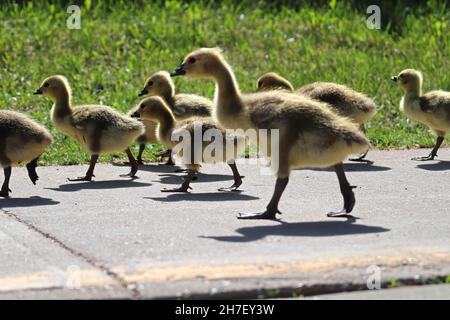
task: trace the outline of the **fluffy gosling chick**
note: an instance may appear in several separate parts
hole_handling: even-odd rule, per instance
[[[11,166],[16,166],[22,163],[26,163],[28,175],[34,185],[39,178],[36,169],[39,156],[51,145],[53,138],[47,129],[27,116],[17,112],[5,110],[0,110],[0,167],[4,169],[5,179],[0,191],[0,197],[9,197],[10,190],[9,185],[12,170]]]
[[[56,128],[63,133],[80,143],[91,155],[90,166],[85,176],[74,179],[68,179],[71,181],[91,181],[94,176],[94,169],[100,153],[108,152],[125,151],[129,159],[131,166],[131,172],[125,176],[134,177],[138,169],[138,165],[129,148],[133,141],[145,132],[144,125],[140,122],[124,115],[107,106],[97,105],[83,105],[72,107],[71,102],[71,90],[68,82],[66,78],[59,75],[46,78],[41,85],[34,93],[50,97],[54,102],[51,112],[51,118]]]
[[[145,128],[145,133],[138,137],[137,141],[139,144],[139,151],[138,155],[136,159],[138,163],[138,164],[143,165],[144,163],[142,157],[144,151],[147,143],[154,143],[158,142],[157,138],[156,137],[156,129],[157,125],[155,122],[147,120],[141,119],[139,120],[144,124]],[[137,111],[137,107],[131,109],[128,113],[129,117]]]
[[[358,129],[357,125],[351,121],[337,115],[325,104],[303,96],[277,91],[272,91],[249,94],[241,94],[232,70],[218,49],[212,48],[203,48],[190,53],[185,58],[181,64],[171,75],[173,76],[184,75],[190,77],[211,79],[216,82],[215,105],[217,119],[224,128],[237,129],[269,129],[278,129],[279,139],[276,143],[279,151],[276,185],[272,198],[263,213],[249,214],[240,214],[239,218],[248,219],[275,219],[277,214],[279,201],[289,179],[290,171],[295,168],[318,167],[335,167],[344,201],[344,209],[330,215],[337,215],[351,212],[355,203],[353,188],[346,179],[342,163],[343,159],[349,154],[365,151],[368,147],[369,143],[366,138]],[[272,150],[272,145],[268,145],[267,150]]]
[[[168,72],[162,70],[151,75],[144,83],[144,87],[137,96],[159,96],[164,99],[164,100],[172,111],[178,121],[187,119],[193,117],[210,117],[212,113],[212,109],[213,105],[212,101],[204,97],[192,94],[175,94],[175,86]],[[167,150],[155,154],[158,156],[169,157],[167,165],[172,165],[174,164],[170,156],[172,150]]]
[[[188,159],[188,161],[184,161],[183,165],[188,169],[188,173],[183,183],[179,188],[171,189],[163,189],[162,192],[187,192],[190,188],[190,183],[200,168],[200,163],[211,162],[227,162],[233,173],[234,183],[231,187],[218,189],[221,191],[229,190],[235,192],[242,183],[242,178],[239,173],[234,160],[237,156],[237,138],[226,134],[224,130],[218,126],[212,118],[205,117],[201,118],[192,118],[180,121],[177,121],[172,111],[162,98],[156,96],[146,98],[139,103],[138,109],[132,116],[158,122],[157,135],[160,142],[172,150],[178,143],[172,140],[172,134],[176,134],[186,133],[190,136],[191,146],[191,154],[187,155],[179,154],[177,158]],[[223,158],[212,157],[214,159],[207,159],[203,157],[205,149],[210,144],[203,141],[203,136],[207,130],[218,130],[223,138]],[[194,143],[195,135],[194,133],[196,126],[201,126],[202,139],[201,143]],[[226,148],[227,142],[234,144],[234,151],[232,155],[228,154]],[[196,161],[194,155],[201,155],[200,159]]]
[[[213,103],[212,101],[204,97],[192,94],[176,94],[174,84],[168,71],[158,71],[145,80],[144,87],[139,94],[139,96],[161,96],[172,111],[178,121],[193,117],[210,117],[212,113]]]
[[[285,90],[293,92],[294,91],[294,87],[292,85],[289,81],[278,74],[274,72],[268,72],[258,78],[257,83],[257,91],[259,92],[263,91],[278,90]]]
[[[257,82],[257,91],[264,91],[278,89],[286,90],[298,94],[305,95],[313,99],[328,103],[332,109],[340,115],[351,119],[360,125],[361,131],[365,133],[365,129],[364,124],[374,117],[377,108],[373,100],[368,97],[364,94],[356,91],[346,86],[330,82],[316,82],[305,85],[295,90],[293,88],[289,81],[274,72],[269,72],[260,77]],[[368,162],[365,158],[369,150],[367,150],[357,158],[350,158],[351,161]]]
[[[431,152],[428,156],[412,158],[412,160],[425,161],[432,160],[437,156],[437,152],[444,140],[446,135],[450,132],[450,92],[440,90],[432,91],[422,95],[422,83],[423,79],[422,75],[419,71],[412,69],[406,69],[390,79],[398,83],[405,93],[400,102],[400,109],[411,119],[424,124],[428,126],[437,137],[435,145]]]

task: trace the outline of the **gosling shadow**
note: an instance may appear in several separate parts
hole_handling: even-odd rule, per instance
[[[0,198],[0,208],[11,208],[26,207],[45,206],[52,205],[56,205],[60,203],[59,201],[56,201],[50,198],[45,198],[37,196],[31,196],[33,197],[25,198]]]
[[[416,166],[417,168],[430,171],[441,171],[450,170],[450,161],[437,161],[439,162],[430,163],[426,163],[420,164]]]
[[[64,192],[74,192],[82,190],[88,190],[115,189],[126,188],[147,187],[153,184],[139,182],[132,180],[107,180],[105,181],[81,182],[76,182],[63,184],[55,188],[46,188],[46,189],[55,191]]]
[[[391,231],[388,229],[376,226],[370,226],[343,221],[319,221],[315,222],[283,223],[275,225],[269,225],[250,227],[245,227],[237,229],[236,232],[240,234],[239,236],[201,236],[201,238],[213,239],[218,241],[231,242],[250,242],[260,240],[268,236],[304,237],[328,237],[361,234],[379,233]]]
[[[344,170],[347,172],[375,172],[388,171],[393,169],[389,167],[370,164],[358,162],[354,162],[352,163],[344,163]],[[328,171],[333,172],[335,171],[333,167],[329,167],[331,168],[314,168],[309,170],[318,171]]]
[[[232,181],[234,176],[230,175],[216,174],[208,174],[200,173],[201,172],[197,173],[197,178],[194,183],[204,183],[224,181]],[[186,173],[179,173],[178,175],[166,174],[159,175],[160,179],[159,180],[160,183],[165,184],[180,184],[183,180]]]
[[[155,201],[168,202],[191,201],[211,202],[226,201],[241,201],[256,200],[261,198],[244,194],[238,191],[234,192],[226,192],[216,191],[218,192],[202,193],[165,193],[168,195],[164,197],[146,197],[143,199],[150,199]]]
[[[149,163],[141,165],[139,165],[139,167],[138,171],[142,171],[158,173],[175,173],[176,170],[182,169],[184,169],[176,165],[166,165],[163,163],[159,163],[155,162],[153,163]],[[110,163],[114,166],[121,167],[127,167],[131,166],[127,163],[117,162],[115,162]]]

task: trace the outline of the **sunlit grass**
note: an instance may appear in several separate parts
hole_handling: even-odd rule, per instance
[[[393,19],[380,30],[368,30],[365,9],[334,1],[317,5],[302,4],[294,6],[285,1],[278,5],[246,1],[239,4],[229,1],[219,3],[170,1],[160,2],[143,1],[81,2],[81,30],[70,30],[66,28],[67,6],[59,3],[51,5],[45,1],[32,1],[19,4],[0,4],[0,98],[1,108],[23,111],[30,114],[50,128],[55,137],[55,145],[41,158],[44,164],[72,164],[86,161],[89,157],[76,143],[56,132],[49,118],[51,101],[32,94],[46,76],[53,74],[65,74],[73,86],[74,103],[104,103],[125,112],[139,101],[137,94],[141,88],[145,77],[157,70],[175,68],[186,53],[196,48],[206,46],[220,46],[234,69],[241,88],[244,92],[254,90],[256,77],[273,69],[288,78],[297,86],[317,80],[332,81],[346,84],[373,97],[379,107],[379,112],[367,128],[367,134],[377,148],[399,148],[432,145],[434,138],[425,127],[411,122],[397,109],[402,92],[389,80],[390,76],[407,67],[419,68],[425,76],[424,90],[439,88],[449,90],[450,84],[449,63],[450,41],[448,35],[450,13],[446,2],[433,1],[398,12],[399,20]],[[211,81],[175,79],[178,91],[196,93],[212,97],[214,86]],[[110,161],[114,154],[101,157],[103,161]],[[150,159],[151,153],[149,148],[144,155]],[[391,13],[381,7],[382,15]]]

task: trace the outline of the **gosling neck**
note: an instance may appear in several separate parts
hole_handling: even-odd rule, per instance
[[[413,88],[409,88],[406,90],[405,91],[405,98],[407,99],[420,97],[422,94],[421,85],[420,85]]]
[[[175,91],[173,83],[168,82],[161,90],[159,94],[168,104],[171,107],[175,106],[174,105],[174,101]]]
[[[54,97],[54,101],[55,101],[53,113],[55,118],[64,118],[72,113],[71,108],[71,98],[69,93],[67,89],[66,89],[57,93]]]
[[[241,94],[239,89],[233,72],[226,62],[224,62],[218,66],[218,67],[212,75],[216,83],[216,87],[215,98],[219,114],[222,108],[222,112],[230,113],[235,114],[240,112],[243,108],[243,104],[241,100]]]
[[[176,123],[175,117],[171,111],[166,109],[162,111],[157,120],[159,124],[159,136],[169,141],[171,140],[171,135]]]

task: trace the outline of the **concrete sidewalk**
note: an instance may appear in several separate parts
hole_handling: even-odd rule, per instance
[[[331,294],[327,294],[313,297],[307,299],[322,300],[450,300],[450,284],[440,284],[438,285],[411,286],[381,290],[371,290],[351,292]]]
[[[87,166],[38,167],[40,178],[36,187],[32,185],[23,168],[14,169],[11,182],[12,199],[0,199],[0,298],[150,298],[173,297],[270,297],[278,294],[286,296],[292,293],[312,295],[364,288],[369,277],[376,269],[384,286],[393,279],[417,283],[450,275],[450,148],[439,151],[441,161],[417,162],[409,160],[413,156],[428,154],[429,150],[371,152],[368,157],[376,162],[372,165],[357,163],[346,163],[348,180],[359,188],[355,189],[357,203],[353,214],[358,219],[326,218],[326,212],[343,206],[335,172],[324,170],[295,170],[280,204],[281,221],[244,221],[236,219],[236,213],[262,210],[272,195],[275,177],[260,174],[259,166],[237,163],[245,179],[240,193],[218,192],[217,188],[232,185],[231,170],[225,165],[205,166],[190,194],[170,194],[160,192],[161,187],[174,186],[182,181],[181,175],[173,172],[174,168],[161,165],[147,165],[138,173],[139,179],[134,180],[118,177],[129,169],[119,165],[97,165],[95,182],[67,182],[65,178],[83,175]]]

